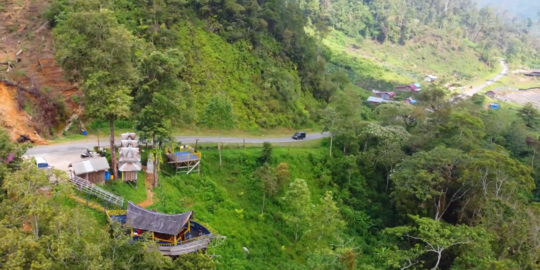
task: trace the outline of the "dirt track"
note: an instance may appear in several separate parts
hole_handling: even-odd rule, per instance
[[[144,208],[146,208],[154,204],[154,200],[153,199],[154,195],[152,190],[153,188],[153,175],[147,173],[145,179],[146,189],[147,199],[137,204],[140,206]]]

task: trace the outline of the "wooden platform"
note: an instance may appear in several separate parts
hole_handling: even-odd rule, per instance
[[[207,249],[212,240],[215,235],[211,234],[201,239],[192,241],[181,245],[173,246],[157,246],[158,250],[164,255],[169,256],[177,256],[185,254],[197,252],[197,251]]]
[[[200,173],[200,161],[201,163],[200,153],[198,154],[188,151],[179,152],[169,153],[168,152],[167,157],[169,161],[168,163],[174,166],[177,174],[180,171],[186,171],[186,175],[190,173],[196,168],[198,173]]]

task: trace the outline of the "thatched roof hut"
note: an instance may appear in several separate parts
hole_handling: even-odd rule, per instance
[[[143,208],[129,201],[128,206],[126,224],[136,229],[160,233],[174,236],[179,234],[184,226],[193,218],[193,212],[191,211],[185,213],[172,215],[151,211]]]

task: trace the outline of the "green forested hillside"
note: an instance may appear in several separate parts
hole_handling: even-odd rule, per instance
[[[185,86],[183,94],[174,98],[184,103],[183,111],[190,117],[181,117],[171,123],[178,126],[180,122],[200,123],[197,116],[211,97],[220,92],[227,94],[234,105],[237,127],[244,129],[305,126],[313,123],[313,114],[349,81],[364,89],[392,89],[395,85],[420,80],[427,74],[435,74],[450,81],[463,84],[496,72],[498,57],[506,57],[511,65],[536,65],[538,57],[536,37],[532,35],[536,26],[498,17],[493,9],[478,10],[471,0],[449,1],[435,1],[430,5],[420,1],[347,1],[343,0],[329,1],[276,1],[261,3],[253,1],[239,2],[117,1],[101,4],[115,21],[116,27],[127,30],[134,42],[130,50],[133,68],[145,70],[140,61],[153,52],[166,53],[172,49],[178,52],[176,75],[169,71],[159,76],[169,76]],[[57,59],[70,74],[80,74],[80,64],[71,63],[80,52],[73,50],[74,36],[60,34],[75,25],[62,22],[72,20],[79,21],[82,12],[98,12],[99,2],[90,2],[82,6],[75,2],[56,0],[46,14],[55,21]],[[134,74],[129,81],[133,97],[144,88],[162,88],[144,74]],[[132,109],[139,111],[146,106],[141,97],[136,99]],[[75,80],[88,80],[89,73]],[[89,33],[88,39],[97,33]]]
[[[298,0],[297,2],[309,18],[315,28],[319,29],[324,34],[333,29],[357,40],[348,44],[358,48],[361,56],[363,47],[373,50],[381,49],[382,53],[367,52],[367,56],[376,56],[385,62],[390,57],[399,59],[402,63],[393,66],[405,68],[412,65],[424,66],[429,70],[448,74],[457,73],[469,77],[486,71],[478,64],[479,60],[489,67],[495,66],[498,57],[505,56],[510,63],[516,65],[538,63],[538,36],[533,35],[539,30],[536,21],[519,20],[497,15],[501,12],[491,8],[479,8],[473,0],[434,1],[412,0],[349,1],[345,0],[325,1]],[[363,46],[363,39],[385,44],[390,43],[407,49],[397,50],[391,46],[379,47]],[[435,63],[429,61],[429,57],[433,59]]]

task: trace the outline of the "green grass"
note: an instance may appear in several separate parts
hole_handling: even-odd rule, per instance
[[[295,132],[300,130],[305,132],[312,133],[320,133],[322,129],[320,128],[300,128],[296,129],[286,128],[277,128],[273,129],[266,129],[244,130],[237,129],[221,131],[222,137],[249,138],[259,138],[263,137],[274,138],[288,137],[292,136]],[[216,130],[212,130],[199,128],[195,128],[193,129],[178,130],[173,132],[174,136],[200,136],[219,137],[220,131]]]
[[[139,203],[146,200],[146,185],[144,180],[145,178],[145,172],[141,171],[138,175],[138,181],[137,185],[128,183],[123,183],[121,179],[116,180],[106,181],[106,184],[102,186],[102,188],[113,193],[122,196],[126,201],[131,201],[135,203]]]
[[[276,143],[272,143],[273,147],[296,148],[317,148],[320,146],[322,139],[315,139],[317,140],[300,141],[288,142]],[[245,145],[242,143],[222,143],[222,149],[234,149],[253,148],[261,148],[264,143],[246,143]],[[217,143],[198,143],[198,149],[201,150],[217,149]]]
[[[86,207],[71,198],[67,197],[57,198],[61,200],[61,204],[66,207],[72,209],[76,209],[86,215],[91,216],[97,220],[98,224],[103,225],[103,229],[105,229],[105,226],[108,225],[108,222],[105,214],[96,210]],[[98,204],[102,204],[103,203],[94,197],[88,197],[83,194],[79,192],[75,191],[75,195],[80,197],[84,199],[88,198],[88,200],[94,202]]]

